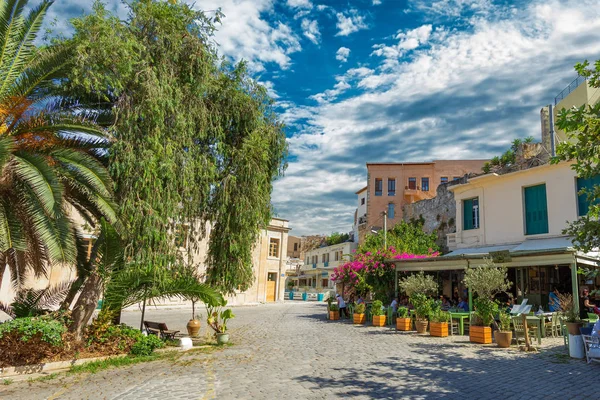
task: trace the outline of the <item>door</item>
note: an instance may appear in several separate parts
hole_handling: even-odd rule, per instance
[[[276,282],[277,274],[275,273],[268,273],[268,278],[266,288],[266,301],[269,302],[275,302],[276,296]]]

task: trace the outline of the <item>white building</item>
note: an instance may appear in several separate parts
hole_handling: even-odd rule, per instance
[[[334,290],[335,284],[331,281],[330,277],[336,267],[348,261],[352,258],[353,252],[357,248],[357,244],[353,242],[345,242],[338,244],[319,248],[312,250],[306,252],[305,257],[304,264],[300,269],[300,274],[297,278],[298,282],[295,286],[299,288],[321,290]]]
[[[357,208],[355,211],[353,229],[353,239],[355,243],[359,243],[359,238],[361,233],[358,228],[361,228],[360,231],[364,231],[366,225],[367,219],[367,192],[368,186],[365,187],[356,192],[357,198]],[[364,236],[364,232],[362,233]]]

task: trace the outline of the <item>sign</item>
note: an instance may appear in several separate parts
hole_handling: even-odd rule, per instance
[[[503,250],[501,251],[489,252],[489,254],[492,259],[494,263],[506,263],[512,261],[509,250]]]

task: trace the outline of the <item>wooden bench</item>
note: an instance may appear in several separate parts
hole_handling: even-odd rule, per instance
[[[176,334],[181,331],[169,330],[165,323],[161,323],[148,321],[144,321],[144,325],[146,329],[149,334],[153,334],[159,336],[162,340],[169,339],[174,340]]]

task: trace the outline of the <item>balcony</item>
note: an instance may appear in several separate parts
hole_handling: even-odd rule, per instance
[[[555,106],[566,97],[573,91],[581,84],[587,80],[587,78],[578,75],[576,79],[573,81],[555,97],[554,102]]]
[[[421,190],[421,187],[417,185],[418,186],[405,186],[404,196],[409,203],[411,203],[422,200],[426,199],[430,199],[435,196],[428,191]]]

